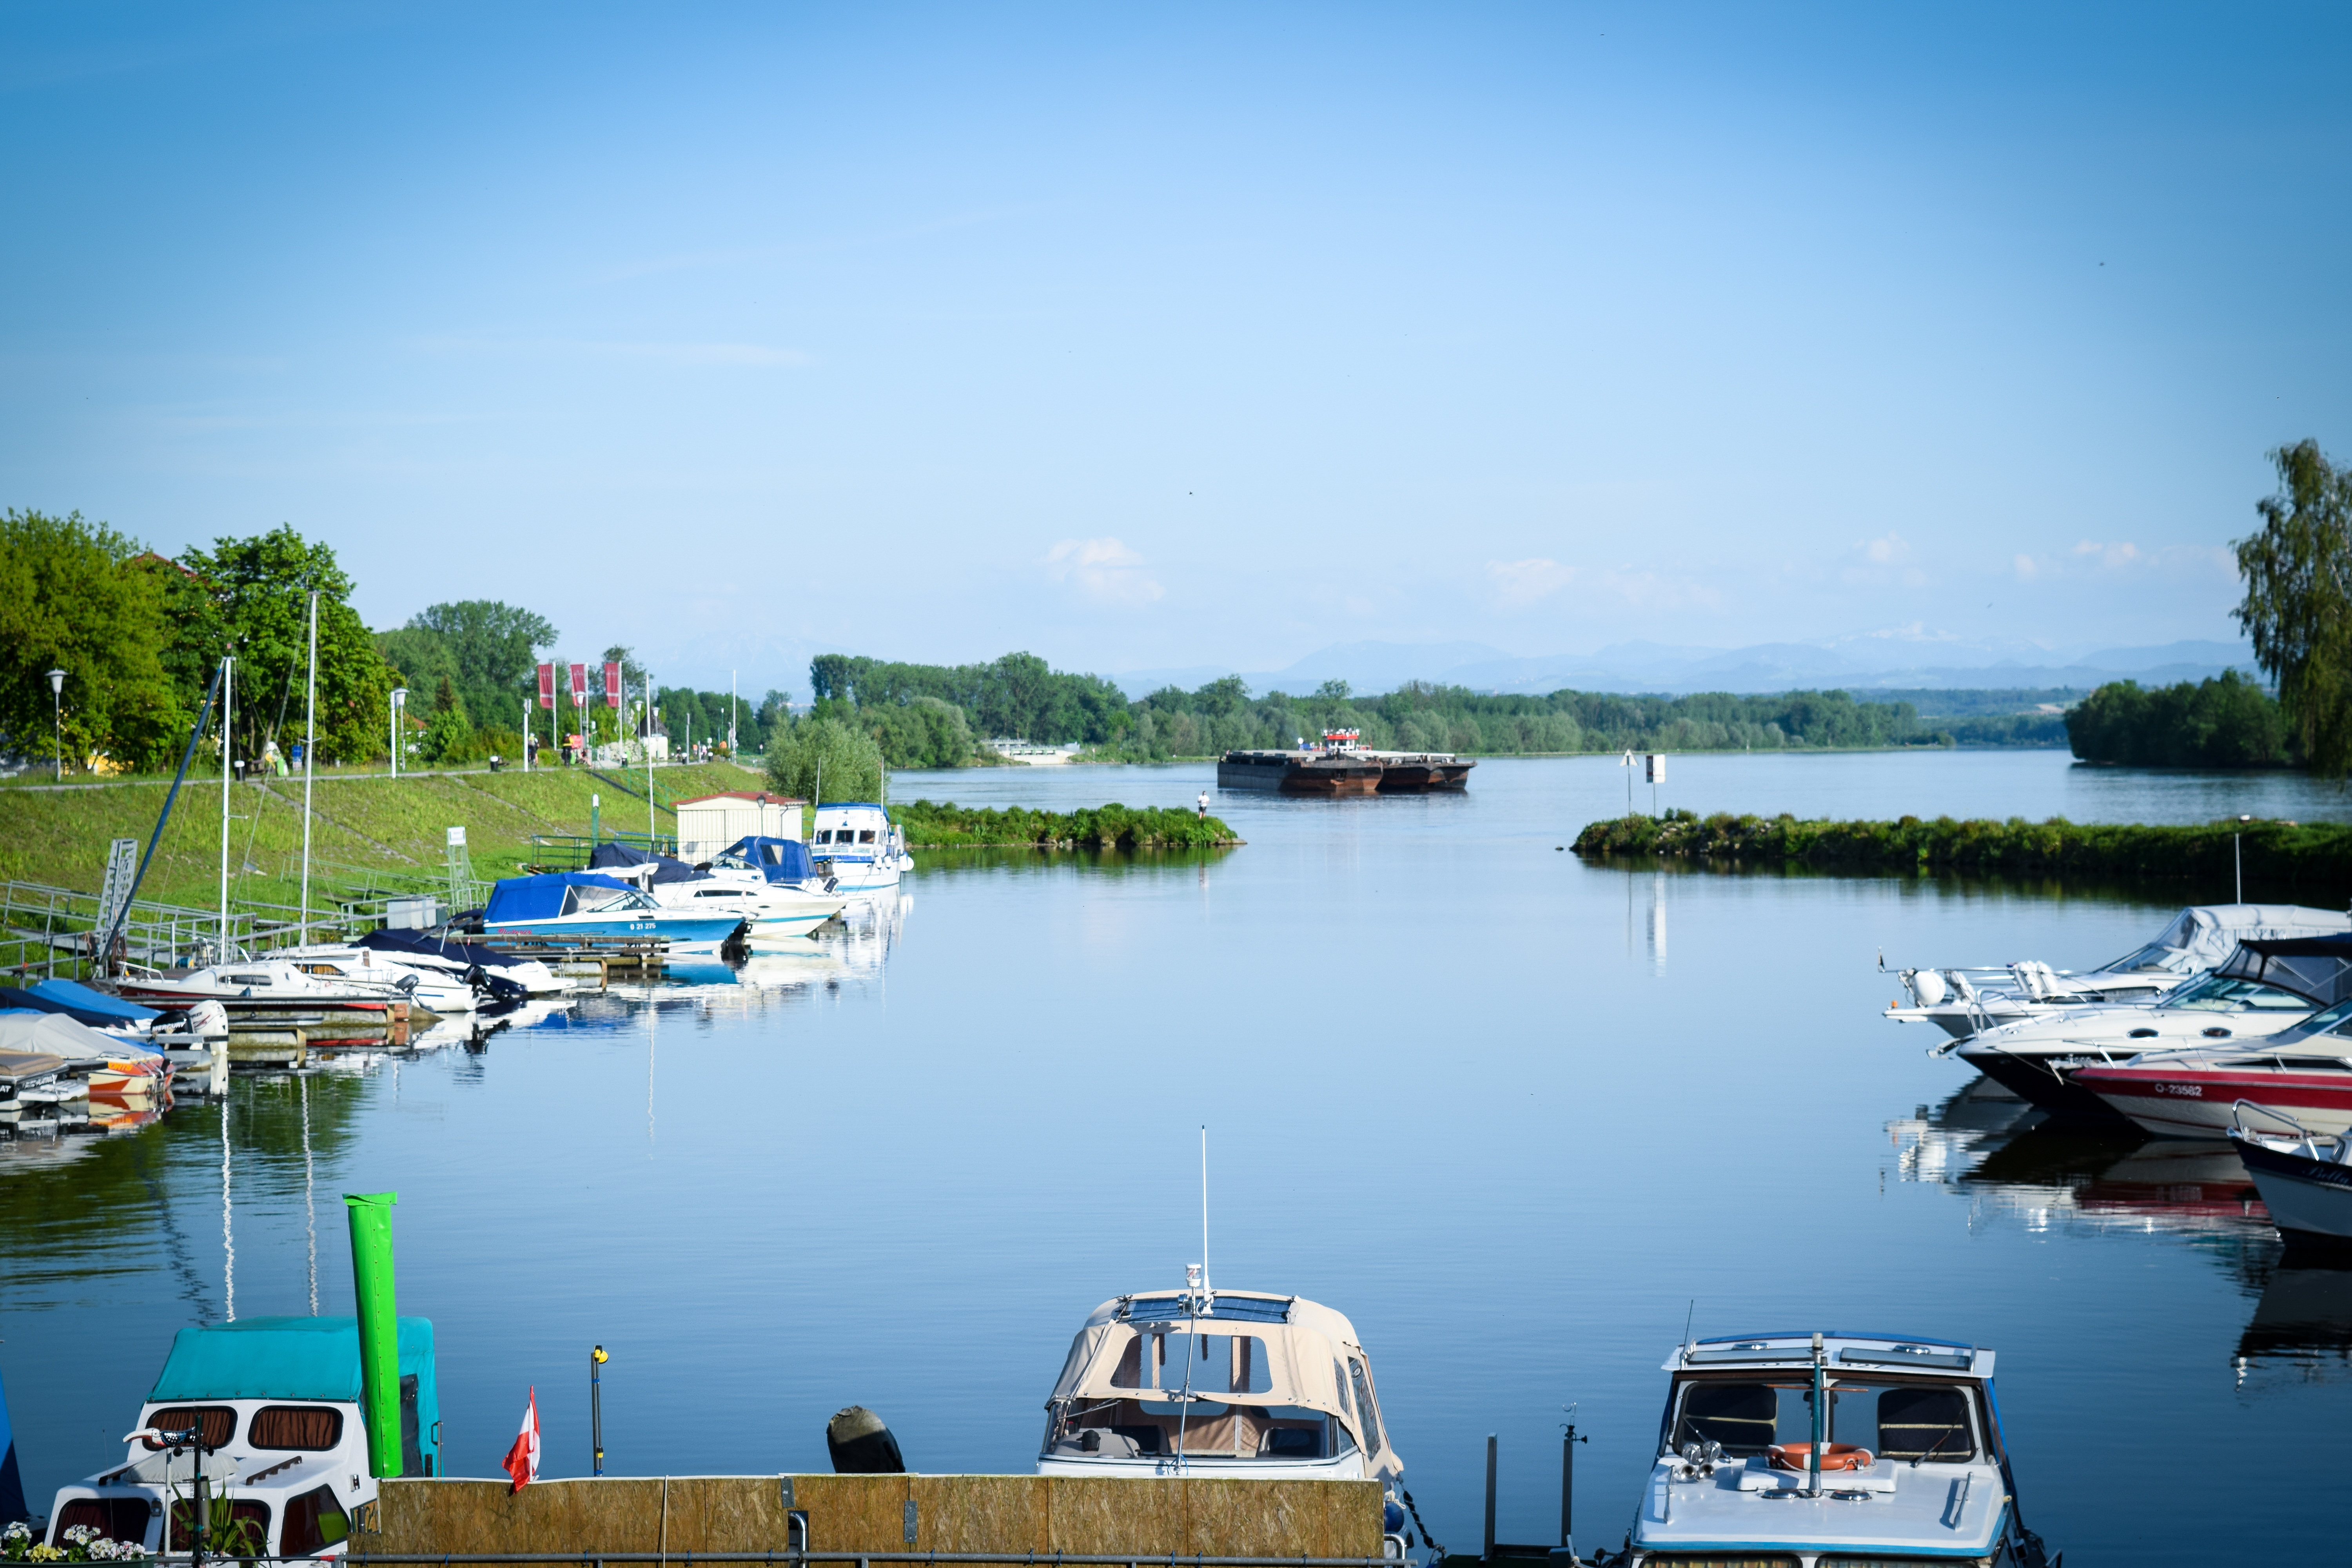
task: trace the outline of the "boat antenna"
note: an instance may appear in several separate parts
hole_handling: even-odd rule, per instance
[[[1690,1300],[1686,1312],[1685,1328],[1682,1342],[1686,1352],[1689,1345],[1692,1322],[1695,1317],[1695,1297]]]
[[[1203,1299],[1213,1304],[1213,1292],[1209,1269],[1209,1196],[1206,1129],[1204,1123],[1200,1130],[1200,1150],[1201,1153],[1202,1253],[1201,1287]]]

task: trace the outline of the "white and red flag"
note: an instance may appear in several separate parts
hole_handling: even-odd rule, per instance
[[[502,1462],[512,1481],[509,1495],[537,1479],[540,1467],[541,1447],[540,1425],[536,1408],[535,1385],[531,1389],[526,1411],[518,1437]]]

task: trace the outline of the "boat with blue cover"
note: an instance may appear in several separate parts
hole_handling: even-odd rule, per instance
[[[1992,1351],[1950,1341],[1830,1331],[1716,1338],[1679,1345],[1664,1367],[1672,1376],[1657,1454],[1623,1557],[1598,1553],[1593,1561],[1650,1568],[1737,1562],[1799,1568],[1968,1563],[1989,1568],[2045,1568],[2045,1546],[2023,1523],[1994,1394]]]
[[[485,935],[560,941],[663,939],[678,947],[721,945],[734,936],[743,924],[740,913],[730,911],[716,915],[696,910],[664,908],[646,893],[612,876],[593,872],[558,872],[501,879],[494,887],[482,917]]]
[[[76,1529],[152,1552],[186,1552],[195,1542],[194,1484],[200,1469],[210,1495],[207,1551],[238,1558],[339,1558],[375,1508],[378,1484],[365,1429],[358,1321],[349,1316],[254,1318],[177,1332],[163,1368],[145,1399],[121,1463],[58,1490],[49,1518],[48,1543],[62,1547]],[[397,1319],[400,1475],[426,1478],[442,1473],[434,1330],[429,1319]]]

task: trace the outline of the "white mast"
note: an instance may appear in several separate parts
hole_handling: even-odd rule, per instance
[[[318,593],[315,589],[309,595],[309,669],[306,684],[306,710],[304,757],[303,843],[301,870],[300,915],[302,922],[298,941],[307,944],[310,872],[311,847],[312,787],[316,752],[315,712],[316,650]],[[315,1285],[315,1241],[313,1237],[314,1279],[312,1310],[316,1313]],[[307,1140],[307,1104],[305,1100],[305,1124]]]
[[[233,657],[224,658],[223,694],[223,721],[221,735],[223,760],[223,791],[219,872],[219,953],[215,962],[229,963],[228,858],[230,837],[231,754],[234,748],[231,729],[233,679]]]

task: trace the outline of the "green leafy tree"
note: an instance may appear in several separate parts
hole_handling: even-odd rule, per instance
[[[2233,546],[2245,589],[2245,599],[2232,614],[2252,640],[2256,662],[2275,682],[2282,705],[2314,773],[2338,779],[2352,772],[2352,473],[2334,468],[2311,440],[2273,452],[2281,489],[2256,504],[2263,526]]]
[[[308,649],[308,593],[319,591],[318,694],[319,746],[322,757],[341,760],[383,755],[389,743],[388,700],[394,676],[348,599],[352,584],[328,545],[309,543],[289,525],[247,539],[219,538],[210,550],[191,547],[178,558],[199,591],[180,600],[184,619],[172,628],[175,644],[198,654],[206,678],[231,638],[236,658],[234,737],[237,756],[257,756],[270,739],[300,738]]]
[[[779,793],[809,800],[882,800],[885,787],[885,762],[880,746],[872,735],[833,717],[814,715],[770,734],[766,752],[766,770],[769,785]]]
[[[63,755],[70,768],[95,753],[142,772],[169,767],[190,718],[164,665],[165,625],[162,584],[140,561],[144,552],[136,542],[105,525],[89,522],[76,513],[61,518],[11,510],[0,514],[0,733],[11,748],[35,759],[51,756],[57,708],[46,672],[63,668]]]
[[[469,713],[500,724],[519,721],[527,704],[535,708],[537,650],[555,646],[558,628],[536,613],[499,601],[469,600],[432,605],[411,617],[403,628],[378,637],[387,657],[415,679],[448,674]]]

